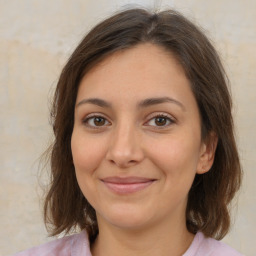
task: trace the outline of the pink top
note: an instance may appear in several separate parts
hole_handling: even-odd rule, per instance
[[[69,236],[49,242],[45,244],[27,250],[13,255],[14,256],[92,256],[90,251],[90,247],[86,231],[82,231],[81,233]],[[195,237],[192,243],[188,249],[183,256],[241,256],[243,255],[232,248],[225,244],[219,241],[215,240],[211,238],[205,238],[201,232],[198,232]]]

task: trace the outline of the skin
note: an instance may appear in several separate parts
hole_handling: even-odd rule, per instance
[[[150,44],[142,44],[133,48],[115,53],[90,70],[83,78],[80,84],[77,97],[75,112],[75,120],[71,143],[74,164],[79,185],[84,195],[96,211],[99,228],[99,234],[91,249],[93,255],[181,255],[189,248],[194,236],[186,228],[185,213],[188,193],[190,189],[196,173],[201,174],[209,170],[213,162],[216,145],[216,139],[212,139],[207,142],[201,140],[201,127],[199,110],[194,96],[190,88],[190,84],[182,68],[175,58],[160,47]],[[155,180],[149,186],[133,193],[120,194],[110,190],[102,180],[112,176],[125,177],[135,176]],[[155,104],[148,104],[143,106],[137,106],[144,100],[150,98],[162,98],[167,96],[173,100]],[[108,102],[111,106],[99,106],[95,101],[87,102],[91,98],[97,98]],[[160,115],[165,115],[162,119],[156,119]],[[101,117],[98,121],[95,116]]]

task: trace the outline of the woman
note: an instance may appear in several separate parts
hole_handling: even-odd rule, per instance
[[[16,255],[91,255],[95,256],[108,255],[183,255],[187,256],[224,255],[242,255],[218,240],[226,235],[230,226],[229,204],[240,187],[241,179],[241,170],[233,130],[233,123],[231,113],[231,100],[227,85],[227,79],[217,53],[205,35],[193,24],[180,14],[170,10],[154,14],[142,9],[131,9],[117,14],[102,22],[89,32],[76,49],[63,69],[56,90],[52,112],[52,123],[55,136],[55,141],[51,150],[52,183],[45,200],[44,215],[51,235],[57,235],[63,232],[67,233],[76,229],[82,230],[79,234],[71,235],[26,251]]]

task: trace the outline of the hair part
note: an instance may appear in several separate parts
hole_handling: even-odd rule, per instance
[[[143,9],[131,9],[116,14],[100,23],[87,34],[70,57],[61,74],[56,89],[51,113],[52,123],[55,139],[51,151],[51,180],[50,189],[45,199],[44,210],[44,219],[51,235],[56,235],[62,232],[69,232],[76,227],[87,230],[90,240],[93,241],[98,232],[98,226],[95,211],[83,195],[77,183],[72,157],[71,146],[71,139],[74,123],[74,109],[79,85],[82,78],[90,69],[115,52],[131,48],[139,44],[150,43],[163,48],[168,52],[174,55],[182,66],[189,81],[200,111],[202,130],[202,140],[207,139],[212,131],[218,136],[218,143],[215,155],[215,159],[210,171],[202,175],[197,174],[189,193],[186,212],[187,228],[192,233],[199,231],[203,232],[206,236],[221,239],[228,232],[230,225],[230,214],[228,208],[230,203],[241,184],[241,168],[233,130],[233,122],[231,113],[232,103],[228,87],[228,80],[218,55],[211,43],[200,29],[179,13],[172,10],[163,11],[158,13],[152,13]]]

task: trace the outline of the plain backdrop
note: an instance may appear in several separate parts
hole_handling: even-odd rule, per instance
[[[231,232],[224,241],[247,256],[255,256],[256,249],[255,236],[256,220],[255,216],[256,208],[256,169],[256,77],[255,73],[256,63],[256,0],[250,0],[179,0],[167,1],[75,0],[12,0],[8,1],[0,0],[0,156],[0,255],[10,254],[48,241],[42,218],[42,205],[40,199],[42,192],[38,182],[39,172],[39,157],[52,140],[52,134],[49,122],[49,103],[61,70],[69,55],[76,46],[84,34],[95,24],[124,6],[136,4],[157,9],[174,8],[180,11],[194,21],[202,26],[220,53],[231,81],[234,101],[234,113],[238,143],[244,172],[244,179],[234,217],[235,223]]]

